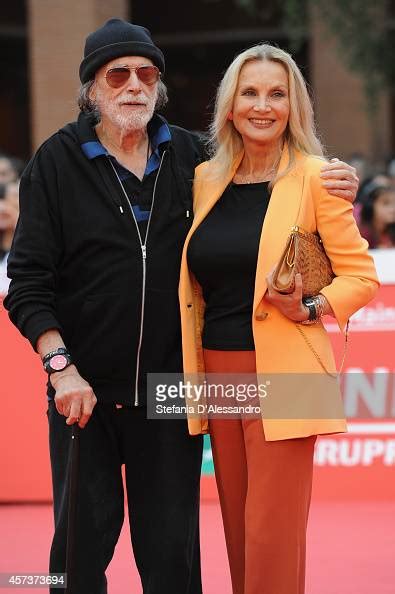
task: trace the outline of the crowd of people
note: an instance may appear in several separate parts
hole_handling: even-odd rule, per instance
[[[0,295],[7,292],[9,284],[9,279],[7,276],[7,260],[11,245],[19,214],[19,180],[25,165],[21,159],[9,155],[5,153],[0,153]]]
[[[388,248],[395,247],[395,157],[390,158],[381,172],[371,173],[374,169],[362,156],[358,155],[349,160],[357,170],[360,180],[360,184],[355,205],[354,212],[361,234],[369,243],[370,248]]]

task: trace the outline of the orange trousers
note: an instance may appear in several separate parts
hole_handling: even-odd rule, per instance
[[[244,417],[237,419],[210,419],[210,431],[216,479],[221,507],[233,589],[233,594],[304,594],[305,588],[306,531],[311,495],[314,447],[317,436],[269,442],[265,440],[261,419]],[[255,353],[251,351],[224,351],[204,350],[206,373],[255,373]]]

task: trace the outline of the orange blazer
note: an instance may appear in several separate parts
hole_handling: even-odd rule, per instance
[[[277,440],[346,431],[346,424],[334,357],[328,335],[322,323],[302,327],[303,335],[298,329],[297,324],[286,317],[265,299],[266,277],[279,260],[293,225],[297,224],[306,230],[319,233],[336,276],[332,282],[321,291],[330,303],[341,331],[344,332],[349,317],[373,298],[379,285],[373,261],[368,252],[368,243],[361,237],[353,215],[353,205],[348,201],[331,195],[322,187],[319,175],[323,162],[321,158],[297,154],[295,167],[275,184],[262,228],[257,263],[252,320],[258,381],[266,386],[267,396],[259,401],[266,440]],[[237,169],[243,155],[239,154],[226,180],[212,181],[202,178],[212,165],[209,161],[201,164],[196,170],[194,189],[194,220],[185,242],[182,257],[179,293],[181,313],[184,374],[193,377],[204,372],[201,335],[205,305],[199,283],[188,268],[186,255],[191,236],[221,196]],[[208,417],[204,414],[188,418],[189,432],[193,434],[208,433]],[[288,162],[288,152],[285,148],[280,164],[280,171],[284,171]]]

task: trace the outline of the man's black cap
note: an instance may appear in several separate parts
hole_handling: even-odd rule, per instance
[[[108,62],[118,57],[127,56],[140,56],[148,58],[158,67],[161,73],[164,73],[165,67],[165,63],[163,54],[159,48],[155,45],[151,37],[149,30],[141,26],[130,23],[123,20],[114,18],[109,20],[100,28],[89,35],[86,40],[84,52],[84,58],[80,66],[79,73],[81,82],[84,83],[92,79],[99,68]]]

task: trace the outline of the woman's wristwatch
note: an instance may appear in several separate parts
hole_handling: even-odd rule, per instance
[[[317,323],[321,320],[324,312],[324,306],[325,304],[323,295],[317,295],[310,297],[304,297],[301,302],[308,308],[309,312],[309,317],[306,321],[299,322],[304,325],[309,325]]]

